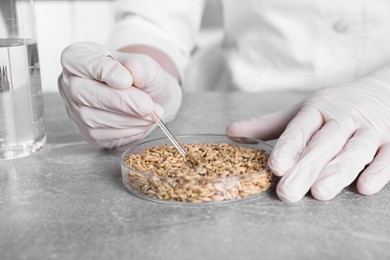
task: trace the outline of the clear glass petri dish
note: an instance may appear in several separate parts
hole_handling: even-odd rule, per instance
[[[259,197],[274,189],[276,178],[268,167],[260,171],[231,176],[217,178],[199,177],[170,177],[160,176],[152,172],[142,172],[129,166],[126,161],[131,154],[139,154],[153,147],[158,147],[166,144],[171,145],[169,139],[165,138],[156,138],[158,139],[147,140],[136,143],[129,147],[122,155],[121,160],[121,164],[123,184],[130,193],[140,198],[155,202],[167,204],[193,206],[223,204],[242,201]],[[273,148],[270,144],[257,139],[242,137],[230,138],[224,135],[210,134],[198,134],[196,135],[188,135],[176,136],[178,142],[183,145],[188,144],[217,144],[226,143],[241,147],[251,148],[254,150],[263,150],[268,157]]]

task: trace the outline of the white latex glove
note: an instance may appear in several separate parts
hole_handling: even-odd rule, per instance
[[[389,182],[390,176],[390,86],[372,78],[366,78],[344,86],[327,89],[315,93],[301,105],[288,109],[247,121],[231,124],[226,131],[229,136],[242,136],[253,137],[265,140],[275,138],[282,133],[269,159],[269,166],[276,175],[282,176],[277,187],[277,194],[283,200],[289,202],[297,202],[311,189],[312,196],[319,200],[328,200],[333,198],[345,187],[349,185],[361,174],[356,185],[359,193],[367,195],[377,193]]]
[[[174,118],[181,104],[182,94],[178,81],[162,69],[158,63],[148,56],[140,54],[133,54],[110,51],[100,44],[89,42],[81,42],[68,47],[63,51],[61,59],[63,71],[58,80],[59,90],[64,100],[68,114],[88,141],[106,148],[111,148],[124,145],[143,138],[153,130],[155,126],[150,114],[154,111],[167,122]]]

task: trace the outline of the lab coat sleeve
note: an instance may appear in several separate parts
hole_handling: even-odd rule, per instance
[[[363,78],[372,80],[372,81],[382,85],[390,89],[390,66],[387,66],[379,70],[369,74],[363,77]]]
[[[198,33],[199,33],[204,4],[204,0],[118,0],[115,5],[115,12],[116,22],[112,32],[109,37],[108,44],[111,48],[116,49],[131,45],[146,45],[160,50],[170,57],[176,66],[182,79],[185,68],[189,62],[191,53],[195,46]]]

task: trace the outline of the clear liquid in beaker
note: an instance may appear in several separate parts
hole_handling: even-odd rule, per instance
[[[32,41],[28,41],[20,39],[0,39],[0,159],[10,159],[23,157],[36,152],[43,146],[46,140],[43,104],[40,75],[38,52],[36,43]]]

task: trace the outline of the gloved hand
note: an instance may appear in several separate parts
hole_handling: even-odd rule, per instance
[[[106,148],[111,148],[124,145],[143,138],[153,130],[155,126],[151,114],[154,110],[166,123],[173,119],[181,105],[182,93],[178,81],[162,69],[158,63],[148,56],[140,54],[133,54],[110,51],[103,46],[93,42],[82,42],[69,46],[63,51],[61,59],[63,71],[58,80],[59,90],[64,100],[68,114],[88,141]]]
[[[269,159],[269,165],[275,175],[282,176],[277,187],[277,194],[283,200],[289,202],[297,202],[311,189],[312,196],[319,200],[329,200],[333,198],[345,187],[349,185],[361,174],[356,185],[359,193],[368,195],[376,193],[381,190],[390,178],[390,87],[376,78],[364,78],[353,83],[316,92],[302,104],[287,110],[274,113],[250,120],[231,124],[227,130],[227,135],[253,137],[265,140],[275,138],[281,134]]]

